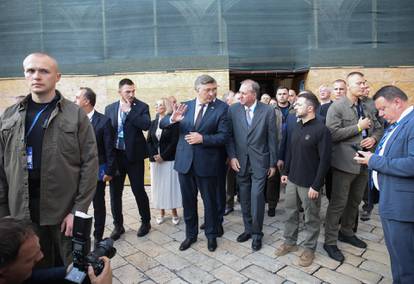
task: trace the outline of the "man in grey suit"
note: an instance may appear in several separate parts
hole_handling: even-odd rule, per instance
[[[377,111],[371,99],[361,100],[366,88],[366,81],[363,74],[359,72],[351,72],[347,77],[348,90],[347,95],[336,101],[329,107],[326,119],[326,125],[331,132],[333,145],[331,165],[332,167],[332,190],[330,202],[326,213],[325,236],[325,241],[324,248],[330,257],[340,262],[344,262],[344,256],[338,248],[336,244],[338,239],[339,240],[360,248],[366,248],[366,243],[355,236],[353,230],[359,205],[362,199],[368,179],[368,172],[366,166],[361,166],[353,160],[356,149],[362,149],[371,150],[381,138],[383,131],[382,125],[378,120],[377,115]],[[341,218],[341,224],[339,229],[339,221]]]
[[[244,242],[252,238],[252,249],[255,251],[260,250],[262,243],[261,239],[263,235],[262,230],[263,224],[265,203],[264,196],[264,189],[267,178],[272,177],[275,173],[277,157],[276,153],[277,145],[277,133],[275,115],[273,108],[258,101],[257,97],[260,93],[260,88],[258,83],[252,80],[246,80],[241,83],[240,91],[241,97],[240,103],[233,104],[229,109],[228,117],[231,133],[230,139],[227,148],[231,166],[233,170],[237,172],[237,181],[239,186],[241,206],[245,230],[237,239],[238,242]]]

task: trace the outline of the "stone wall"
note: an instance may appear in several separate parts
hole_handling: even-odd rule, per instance
[[[191,70],[189,71],[163,72],[153,72],[137,73],[119,74],[108,76],[63,76],[57,86],[57,89],[61,91],[66,98],[73,100],[76,93],[79,87],[91,87],[97,94],[97,109],[102,112],[105,106],[114,101],[120,99],[117,90],[119,81],[124,78],[129,78],[135,82],[136,86],[136,97],[150,105],[151,115],[154,115],[154,106],[157,99],[174,95],[180,102],[194,97],[195,95],[193,87],[195,79],[202,74],[208,74],[212,76],[217,80],[219,88],[218,93],[219,98],[229,87],[229,75],[228,70]],[[8,106],[15,102],[14,96],[28,94],[28,88],[24,78],[6,78],[0,80],[0,113]]]
[[[211,75],[218,81],[219,89],[219,96],[229,89],[229,74],[228,70],[186,70],[188,71],[165,72],[153,72],[137,73],[119,74],[108,76],[63,76],[61,80],[58,84],[58,88],[68,99],[73,99],[75,94],[79,87],[84,86],[90,87],[98,94],[97,103],[97,110],[102,111],[106,105],[118,99],[117,88],[118,81],[126,77],[132,79],[136,83],[137,89],[136,96],[140,99],[149,104],[151,109],[151,114],[154,114],[154,105],[157,99],[166,96],[174,95],[180,101],[194,97],[193,86],[194,80],[198,75],[206,73]],[[404,90],[410,98],[410,100],[414,105],[414,67],[376,68],[372,68],[342,67],[343,68],[311,68],[306,77],[305,84],[305,88],[317,92],[318,87],[322,84],[326,84],[331,85],[334,80],[340,78],[345,79],[347,74],[352,71],[360,71],[364,73],[371,87],[371,96],[382,86],[390,84],[394,84]],[[14,96],[28,93],[28,89],[23,78],[4,78],[0,80],[0,113],[8,106],[14,103]]]
[[[359,71],[364,74],[371,88],[370,96],[373,96],[377,90],[386,85],[394,85],[402,89],[410,98],[410,102],[414,104],[414,67],[375,68],[367,68],[347,67],[345,68],[311,68],[306,77],[305,84],[305,88],[316,93],[320,85],[325,84],[332,85],[332,82],[338,79],[346,79],[347,74],[353,71]]]

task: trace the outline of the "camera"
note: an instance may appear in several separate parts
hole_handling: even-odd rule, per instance
[[[108,238],[105,239],[95,245],[95,249],[90,253],[90,238],[92,223],[92,216],[86,214],[82,212],[76,211],[74,219],[73,234],[72,242],[73,250],[73,266],[65,278],[65,279],[78,284],[82,283],[86,279],[89,264],[93,267],[95,275],[99,275],[102,271],[104,267],[104,262],[98,258],[104,256],[111,258],[116,254],[116,250],[113,246],[113,240]]]

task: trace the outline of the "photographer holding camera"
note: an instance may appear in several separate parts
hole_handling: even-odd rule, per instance
[[[26,221],[19,220],[12,218],[0,218],[0,284],[39,283],[45,284],[46,283],[70,283],[65,280],[66,272],[65,266],[46,269],[39,269],[33,270],[33,267],[43,258],[43,254],[40,248],[38,236],[36,234],[32,225]],[[110,266],[110,260],[106,257],[100,257],[104,265],[102,272],[97,277],[92,267],[88,266],[88,276],[92,284],[108,284],[112,283],[112,270]]]

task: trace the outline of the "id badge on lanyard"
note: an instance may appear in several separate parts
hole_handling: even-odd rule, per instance
[[[33,147],[31,146],[27,146],[26,149],[27,163],[27,167],[29,170],[33,170]],[[40,117],[41,114],[46,110],[49,105],[48,103],[47,105],[40,110],[36,115],[26,135],[26,141],[28,136],[29,136]]]
[[[26,148],[27,164],[27,168],[30,170],[34,169],[33,168],[33,150],[32,146],[27,146]]]

